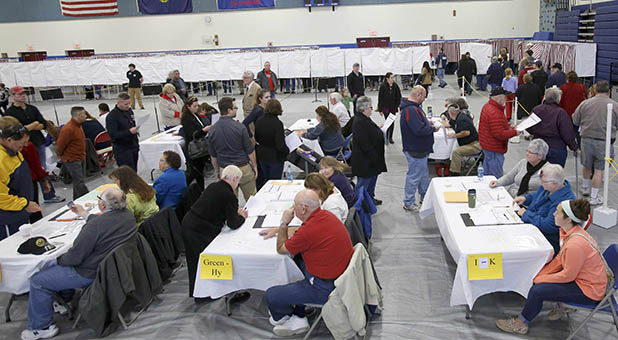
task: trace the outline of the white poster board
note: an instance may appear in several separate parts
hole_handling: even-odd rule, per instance
[[[486,74],[488,69],[491,64],[492,52],[492,45],[479,43],[460,43],[460,50],[461,54],[465,54],[466,52],[470,52],[470,56],[475,60],[477,68],[477,74]]]
[[[413,59],[412,48],[393,48],[394,56],[394,62],[393,73],[401,75],[408,75],[412,74],[413,64]]]
[[[412,52],[413,74],[420,74],[422,71],[422,66],[425,61],[431,63],[430,48],[429,46],[415,46],[411,48]]]
[[[595,76],[596,72],[596,51],[597,47],[595,43],[579,43],[575,45],[575,72],[581,77],[591,77]]]

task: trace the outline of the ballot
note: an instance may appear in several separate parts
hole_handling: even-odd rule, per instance
[[[529,117],[520,123],[516,128],[517,131],[523,131],[541,122],[541,119],[534,113],[532,113]]]
[[[150,117],[150,115],[144,115],[142,116],[138,116],[136,119],[136,127],[141,127]]]

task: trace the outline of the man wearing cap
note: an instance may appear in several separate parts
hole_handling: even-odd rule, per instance
[[[19,86],[15,86],[10,89],[10,97],[12,101],[12,105],[5,112],[5,116],[12,116],[19,120],[22,125],[26,127],[30,135],[30,141],[36,146],[41,166],[47,170],[45,139],[41,131],[46,128],[46,121],[40,112],[37,107],[26,103],[27,98],[25,89]],[[48,192],[45,192],[42,181],[40,183],[45,203],[55,203],[62,202],[66,199],[55,196],[55,191],[51,182],[47,180],[51,188]]]
[[[30,214],[41,211],[40,207],[33,200],[33,188],[29,165],[25,162],[21,152],[22,148],[28,144],[29,138],[27,129],[18,123],[14,123],[7,118],[0,118],[0,240],[1,240],[18,231],[19,226],[28,223]]]
[[[503,174],[504,155],[507,151],[509,138],[516,136],[520,132],[510,127],[508,122],[504,113],[506,97],[510,92],[506,91],[501,86],[493,89],[490,94],[490,99],[483,107],[481,111],[478,131],[480,144],[484,154],[484,164],[485,174],[494,176],[499,179]]]
[[[90,214],[81,206],[76,204],[71,207],[71,211],[78,215],[86,218],[87,222],[81,229],[71,248],[64,254],[59,257],[48,267],[33,275],[30,280],[27,328],[21,334],[22,340],[30,340],[54,337],[59,331],[58,327],[53,323],[53,297],[58,291],[65,302],[72,298],[72,290],[89,286],[95,277],[100,263],[110,251],[136,233],[137,229],[133,215],[126,207],[126,196],[119,188],[108,188],[99,197],[98,205],[101,214]]]
[[[547,88],[549,88],[553,86],[560,87],[565,84],[567,80],[566,75],[562,70],[562,65],[559,63],[555,63],[551,68],[551,74],[548,79],[545,86]]]
[[[547,73],[543,68],[543,66],[542,61],[538,60],[536,60],[533,65],[534,70],[530,73],[533,79],[533,83],[535,83],[543,92],[548,79]]]

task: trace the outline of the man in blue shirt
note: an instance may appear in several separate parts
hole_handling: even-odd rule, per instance
[[[181,165],[181,159],[178,153],[168,150],[163,153],[162,157],[159,161],[159,169],[164,173],[156,179],[153,186],[156,192],[156,202],[160,209],[160,210],[168,206],[175,207],[178,203],[187,186],[185,172],[179,169]]]
[[[439,87],[444,88],[447,84],[444,80],[445,68],[448,62],[446,54],[444,52],[443,48],[440,48],[440,53],[437,55],[436,60],[437,71],[437,75],[440,81]]]

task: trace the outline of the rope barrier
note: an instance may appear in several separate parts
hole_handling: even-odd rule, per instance
[[[614,170],[616,173],[610,178],[609,178],[608,182],[614,180],[612,179],[618,175],[618,164],[611,158],[604,158],[605,162],[606,160]]]
[[[465,88],[465,83],[467,83],[473,91],[477,93],[480,96],[484,98],[489,99],[490,97],[483,94],[479,92],[473,87],[471,83],[470,84],[464,76],[462,76],[461,79],[462,79],[464,83],[463,84]],[[532,115],[531,114],[531,113],[526,110],[525,107],[522,106],[521,102],[518,101],[517,103],[519,107],[521,107],[528,116]],[[514,102],[514,100],[507,100],[506,103],[510,103]]]

